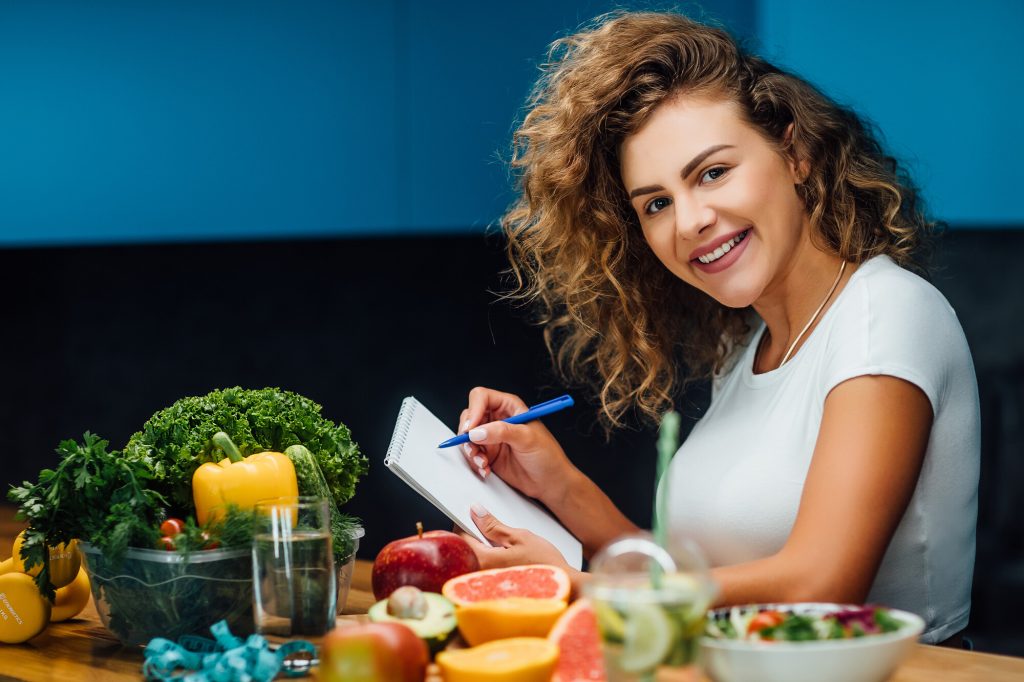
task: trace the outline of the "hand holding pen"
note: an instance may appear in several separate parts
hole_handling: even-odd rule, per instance
[[[526,411],[501,420],[509,424],[523,424],[543,417],[566,408],[571,407],[574,403],[572,397],[567,394],[530,407]],[[469,432],[464,432],[443,442],[437,447],[444,448],[470,442],[471,437]]]
[[[543,501],[548,494],[558,490],[575,470],[557,441],[538,418],[540,412],[547,414],[570,406],[573,400],[567,396],[535,406],[536,411],[532,411],[518,396],[484,388],[475,388],[469,394],[469,404],[460,417],[460,447],[469,466],[484,479],[493,470],[504,481],[527,496]]]

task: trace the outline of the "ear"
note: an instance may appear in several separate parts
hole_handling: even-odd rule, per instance
[[[786,128],[782,141],[785,155],[794,184],[801,184],[806,180],[810,173],[810,164],[808,159],[802,157],[793,142],[794,123],[791,122]]]

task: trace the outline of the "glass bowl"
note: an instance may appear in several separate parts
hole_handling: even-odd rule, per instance
[[[80,546],[97,610],[103,625],[123,643],[129,645],[147,644],[155,636],[174,640],[185,634],[208,635],[209,626],[222,619],[227,620],[233,634],[250,634],[253,630],[252,605],[252,562],[250,548],[202,550],[183,555],[172,551],[129,548],[118,562],[111,561],[90,544],[82,542]]]
[[[209,627],[221,619],[226,620],[233,634],[243,636],[254,632],[252,552],[249,548],[218,549],[197,551],[184,555],[174,551],[129,548],[119,562],[111,561],[89,543],[79,542],[84,564],[90,579],[93,597],[102,624],[125,645],[146,645],[154,636],[174,640],[183,635],[209,636]],[[362,527],[353,531],[351,554],[338,562],[337,599],[338,614],[346,607],[359,542],[366,532]]]

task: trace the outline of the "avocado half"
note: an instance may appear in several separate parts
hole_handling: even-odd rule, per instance
[[[427,605],[427,612],[423,619],[407,618],[400,618],[390,615],[387,611],[388,599],[382,599],[368,609],[368,617],[373,622],[396,622],[407,626],[419,637],[426,642],[432,656],[444,648],[453,636],[457,626],[454,604],[441,594],[426,592],[422,593]]]

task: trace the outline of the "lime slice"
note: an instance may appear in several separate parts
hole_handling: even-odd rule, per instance
[[[623,636],[623,648],[617,665],[625,672],[638,673],[653,669],[669,655],[676,634],[675,627],[670,618],[656,604],[631,604],[625,614]]]
[[[618,611],[608,604],[594,599],[593,606],[599,629],[604,640],[617,643],[621,643],[624,639],[625,623]]]

